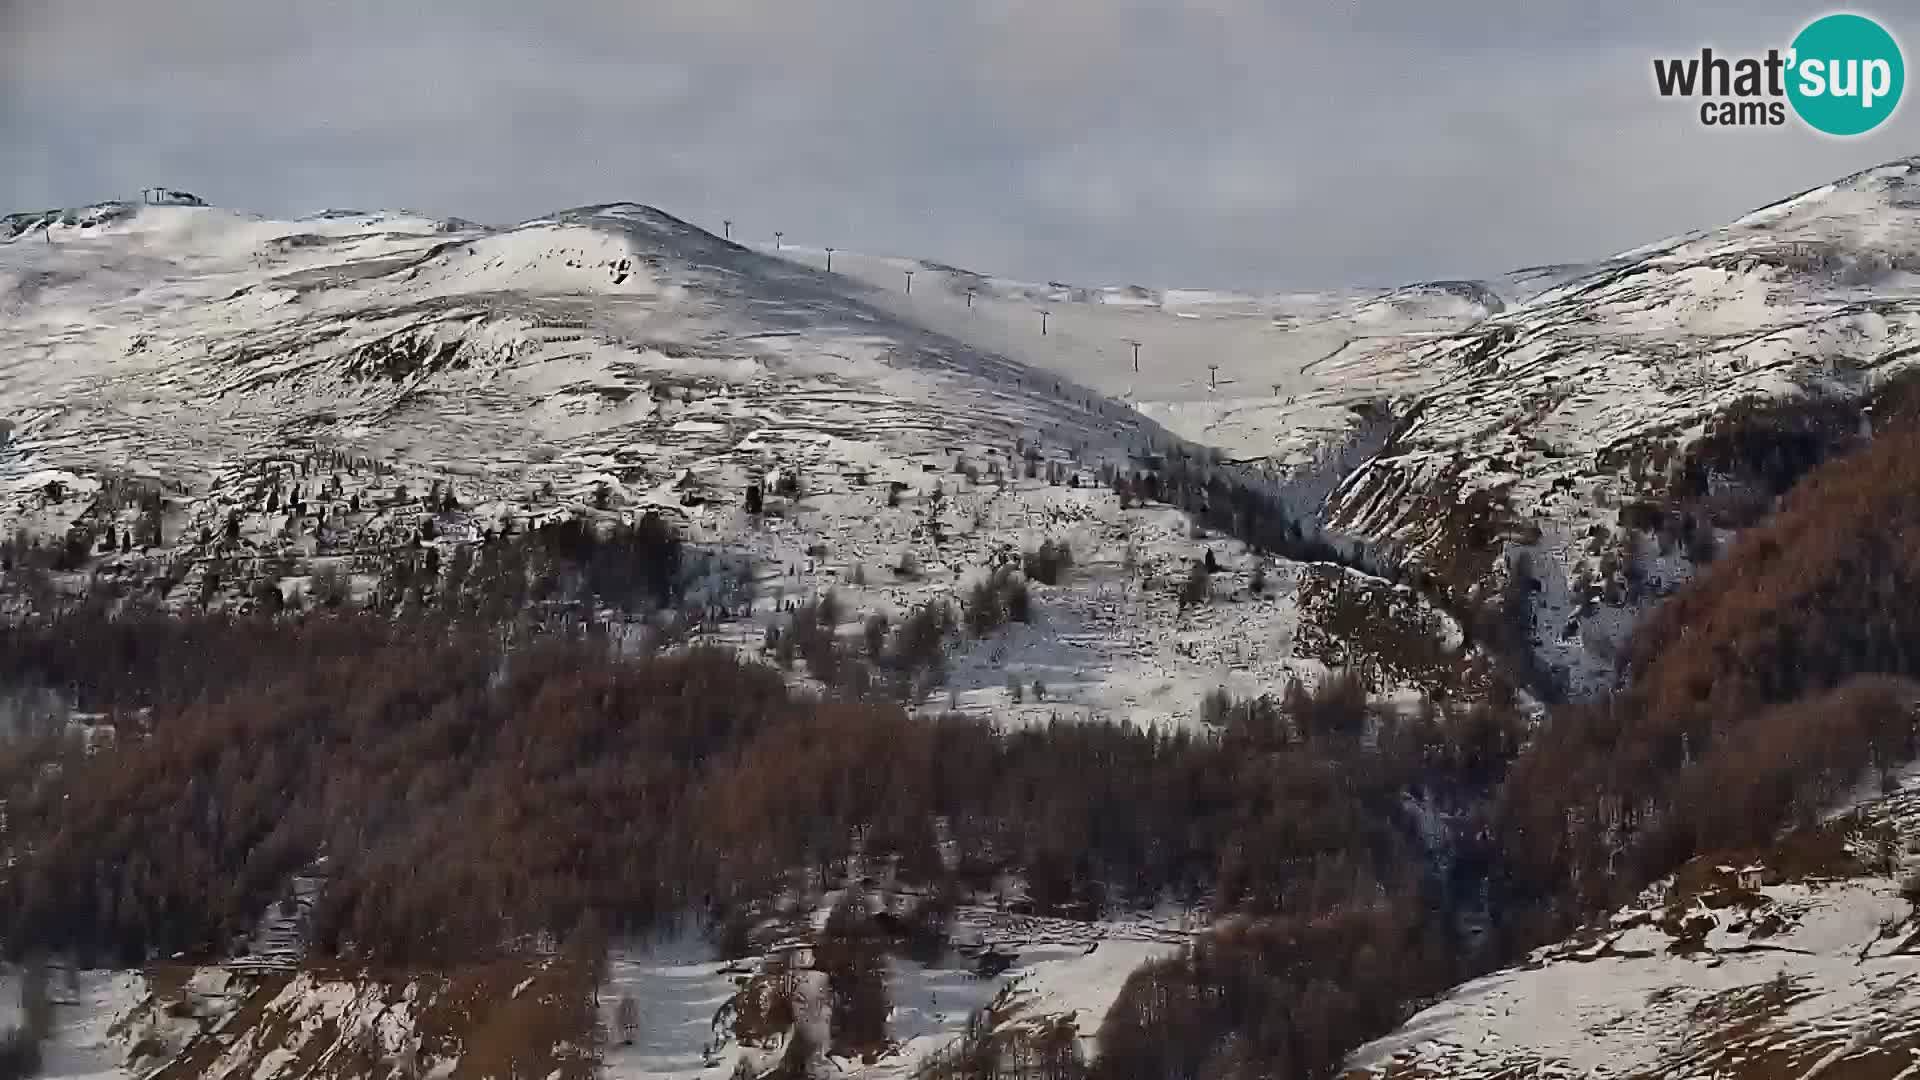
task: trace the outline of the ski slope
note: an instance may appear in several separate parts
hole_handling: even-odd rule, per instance
[[[1425,390],[1433,373],[1394,362],[1409,344],[1474,324],[1506,306],[1493,286],[1470,282],[1258,295],[1209,290],[1151,289],[1142,286],[1090,287],[1020,282],[926,261],[835,250],[832,273],[869,288],[870,302],[951,337],[1022,359],[1127,403],[1186,439],[1220,449],[1227,458],[1295,467],[1309,462],[1322,447],[1343,440],[1355,425],[1353,404]],[[824,272],[828,258],[823,247],[781,242],[757,250]]]

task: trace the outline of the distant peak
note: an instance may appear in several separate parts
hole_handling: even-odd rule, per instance
[[[706,232],[688,222],[650,205],[627,201],[576,207],[559,211],[542,220],[576,222],[588,219],[616,219],[621,221],[643,223],[654,227]]]
[[[710,258],[723,256],[738,257],[750,251],[743,246],[657,208],[634,202],[614,202],[573,208],[556,212],[546,217],[523,223],[522,227],[550,224],[581,226],[619,233],[642,245]]]

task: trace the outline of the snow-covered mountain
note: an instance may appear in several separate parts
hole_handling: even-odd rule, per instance
[[[1484,596],[1525,548],[1539,578],[1539,649],[1585,690],[1603,681],[1604,655],[1634,614],[1593,603],[1604,576],[1595,531],[1617,527],[1620,506],[1657,490],[1688,444],[1733,403],[1749,396],[1859,398],[1913,361],[1916,208],[1911,159],[1864,171],[1712,229],[1643,246],[1591,265],[1524,268],[1494,280],[1279,295],[1019,282],[932,262],[789,244],[743,247],[632,203],[586,208],[500,230],[410,215],[336,212],[280,223],[203,207],[112,205],[10,217],[0,259],[0,343],[8,364],[0,398],[12,448],[0,462],[0,526],[56,537],[82,517],[102,484],[129,477],[171,490],[165,532],[191,539],[258,495],[264,469],[324,446],[384,462],[399,485],[460,482],[473,521],[556,511],[605,485],[619,507],[669,509],[723,540],[735,530],[687,507],[689,487],[734,492],[784,466],[930,491],[927,474],[1002,463],[1032,444],[1091,475],[1181,438],[1288,478],[1290,502],[1335,531],[1430,573],[1455,593]],[[1685,554],[1664,552],[1645,569],[1665,587],[1691,572]]]
[[[1471,688],[1476,659],[1460,626],[1417,590],[1340,565],[1269,559],[1163,505],[1126,501],[1103,481],[1109,470],[1149,469],[1162,454],[1216,448],[1336,537],[1407,564],[1456,597],[1488,598],[1524,550],[1538,578],[1536,648],[1585,691],[1605,685],[1609,650],[1642,607],[1598,596],[1622,506],[1662,494],[1689,444],[1742,398],[1816,396],[1858,402],[1920,355],[1917,158],[1861,173],[1715,228],[1631,250],[1592,265],[1525,268],[1497,279],[1278,295],[1017,282],[934,263],[798,245],[738,245],[636,203],[579,208],[502,229],[411,214],[336,211],[280,222],[203,206],[110,204],[0,219],[0,536],[79,549],[51,587],[145,589],[170,605],[246,602],[232,574],[297,597],[324,570],[373,589],[368,554],[416,542],[443,549],[558,518],[670,517],[713,568],[689,593],[709,638],[753,651],[793,606],[835,592],[846,625],[948,599],[1045,540],[1068,543],[1074,562],[1057,584],[1033,583],[1036,618],[958,642],[929,705],[1018,723],[1079,716],[1196,725],[1212,690],[1246,697],[1356,666],[1388,695]],[[1820,834],[1830,857],[1811,870],[1764,852],[1695,867],[1613,923],[1455,995],[1353,1061],[1370,1076],[1696,1072],[1740,1054],[1811,1068],[1873,1046],[1909,1047],[1907,910],[1879,841],[1907,842],[1909,808],[1894,798]],[[896,972],[904,1051],[878,1068],[902,1075],[1010,984],[1046,1017],[1075,1010],[1084,1036],[1135,963],[1172,947],[1190,928],[1072,930],[971,912],[1026,960],[983,985],[951,969]],[[386,1035],[392,985],[287,992],[288,974],[179,972],[182,987],[101,981],[66,1076],[122,1069],[131,1015],[172,1030],[175,1072],[213,1054],[265,1077],[273,1048],[257,1040],[233,1051],[186,1022],[241,1009],[289,1030],[330,1022]],[[615,1053],[631,1076],[703,1072],[736,972],[662,948],[616,955],[615,979],[677,1017],[674,1038]],[[1644,556],[1655,593],[1693,570],[1685,549]],[[1204,604],[1178,597],[1194,563],[1217,562]],[[189,1016],[167,1011],[195,979]]]
[[[1576,690],[1604,679],[1591,639],[1617,640],[1633,614],[1592,610],[1603,579],[1598,538],[1620,529],[1622,505],[1670,488],[1692,442],[1742,398],[1859,401],[1920,360],[1920,159],[1907,159],[1860,173],[1750,213],[1727,225],[1633,249],[1456,334],[1407,348],[1400,362],[1435,373],[1434,384],[1401,407],[1404,422],[1381,452],[1346,478],[1328,509],[1331,522],[1471,587],[1502,575],[1501,553],[1529,552],[1541,584],[1541,649],[1573,674]],[[1672,584],[1692,571],[1684,552],[1648,553],[1648,575]],[[1478,496],[1472,513],[1446,513]]]
[[[1534,568],[1537,650],[1578,696],[1606,685],[1611,653],[1644,604],[1603,600],[1623,538],[1621,507],[1667,491],[1692,442],[1742,399],[1863,402],[1920,356],[1915,293],[1920,267],[1920,159],[1901,159],[1806,192],[1723,225],[1631,249],[1591,264],[1527,267],[1488,281],[1434,282],[1393,289],[1269,295],[1011,282],[930,262],[833,253],[834,273],[874,286],[875,303],[944,333],[1059,372],[1126,402],[1177,435],[1304,482],[1326,526],[1426,575],[1458,596],[1486,603],[1523,550]],[[1686,579],[1694,567],[1686,550],[1648,550],[1635,568],[1655,595]],[[824,267],[824,250],[783,243],[778,256]],[[1397,419],[1391,432],[1367,424],[1385,411]]]
[[[695,597],[720,639],[756,649],[786,607],[835,589],[849,625],[938,597],[957,598],[992,565],[1049,540],[1070,544],[1076,566],[1059,584],[1035,585],[1039,616],[955,655],[940,706],[1032,717],[1105,716],[1145,722],[1191,722],[1211,690],[1251,696],[1346,665],[1367,667],[1383,692],[1417,692],[1454,676],[1381,652],[1408,625],[1460,653],[1459,628],[1407,590],[1347,569],[1255,559],[1237,540],[1201,535],[1172,507],[1124,504],[1099,478],[1180,441],[1150,419],[1017,349],[964,338],[885,289],[732,244],[658,211],[629,203],[583,208],[499,230],[411,215],[336,212],[275,222],[215,208],[117,205],[35,216],[0,249],[0,410],[11,435],[0,455],[0,532],[52,543],[82,537],[70,586],[101,578],[137,591],[157,582],[168,604],[197,602],[215,558],[230,562],[222,587],[264,578],[290,596],[329,566],[374,587],[366,549],[418,541],[444,548],[560,517],[666,515],[744,580],[711,581]],[[1216,604],[1183,605],[1177,587],[1211,550]],[[746,489],[779,490],[785,477],[795,487],[769,516],[746,511]],[[458,510],[421,512],[427,492],[451,494]]]

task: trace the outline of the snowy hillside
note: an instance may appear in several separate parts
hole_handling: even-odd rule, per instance
[[[1537,650],[1579,696],[1605,685],[1611,655],[1642,605],[1612,597],[1624,506],[1665,492],[1692,442],[1742,399],[1862,401],[1920,357],[1915,319],[1920,223],[1914,159],[1892,162],[1758,210],[1727,225],[1637,247],[1595,263],[1522,268],[1487,282],[1437,282],[1392,289],[1268,295],[1014,282],[926,261],[834,252],[834,273],[872,286],[871,302],[949,334],[1060,372],[1128,402],[1175,434],[1304,478],[1308,503],[1325,494],[1324,523],[1415,565],[1458,593],[1484,599],[1523,550],[1534,564]],[[1692,574],[1689,553],[1663,547],[1637,558],[1631,571],[1654,596]],[[823,268],[824,249],[782,243],[779,256]],[[1376,403],[1397,420],[1389,430],[1369,421]]]
[[[960,340],[1052,370],[1132,405],[1186,439],[1219,449],[1227,458],[1295,467],[1313,460],[1326,446],[1347,440],[1359,424],[1353,405],[1428,389],[1436,373],[1398,361],[1407,345],[1477,323],[1542,286],[1541,281],[1428,283],[1389,289],[1349,289],[1260,295],[1213,290],[1023,283],[919,259],[883,257],[837,250],[832,255],[833,274],[868,287],[868,302]],[[758,250],[823,271],[829,259],[824,248],[784,242]]]
[[[1661,595],[1693,572],[1691,553],[1666,546],[1630,554],[1621,508],[1667,491],[1692,442],[1742,399],[1862,400],[1920,357],[1915,289],[1920,283],[1920,201],[1911,185],[1916,161],[1897,161],[1756,211],[1726,226],[1649,244],[1589,265],[1530,266],[1487,282],[1437,282],[1387,289],[1275,295],[1020,283],[919,260],[832,253],[834,275],[868,286],[870,303],[954,337],[1054,370],[1126,402],[1176,434],[1291,477],[1294,504],[1394,562],[1408,562],[1468,602],[1486,603],[1522,551],[1533,563],[1536,650],[1579,697],[1606,684],[1612,656],[1645,599],[1620,600],[1617,579],[1630,572],[1636,594]],[[772,255],[824,269],[824,249],[784,243]]]
[[[1061,1022],[1070,1025],[1084,1052],[1091,1056],[1094,1032],[1130,973],[1144,962],[1174,953],[1191,932],[1171,922],[1083,922],[1002,915],[984,908],[959,911],[960,933],[970,944],[930,965],[893,959],[887,975],[891,1048],[871,1062],[835,1059],[837,1068],[867,1078],[911,1077],[933,1056],[955,1045],[972,1019],[984,1018],[1003,1035]],[[665,1080],[733,1069],[742,1058],[760,1070],[776,1065],[786,1044],[785,1031],[744,1044],[724,1020],[733,1015],[750,976],[766,976],[766,960],[729,963],[717,960],[703,943],[670,938],[615,950],[599,1023],[609,1036],[602,1069],[611,1080]],[[625,997],[637,1003],[638,1035],[630,1046],[618,1039],[618,1003]],[[982,975],[975,961],[983,945],[1009,958],[1009,966],[996,974]]]
[[[592,1076],[592,1047],[586,1035],[566,1029],[567,1003],[581,996],[581,987],[558,965],[534,961],[475,968],[451,977],[434,973],[384,978],[341,971],[267,971],[160,964],[139,973],[84,971],[56,977],[52,998],[54,1023],[43,1048],[42,1075],[50,1080],[119,1077],[223,1077],[340,1078],[374,1076],[486,1077],[530,1074],[570,1078]],[[584,1007],[573,1010],[583,1025],[591,1022]]]
[[[407,215],[332,212],[283,223],[212,208],[108,206],[27,218],[0,251],[0,420],[0,533],[30,543],[79,545],[59,588],[105,580],[180,607],[262,579],[293,599],[323,574],[346,577],[359,597],[378,585],[369,551],[417,542],[440,548],[569,516],[632,519],[652,510],[673,519],[717,568],[695,592],[689,617],[733,644],[757,649],[785,609],[835,590],[850,629],[871,614],[895,619],[926,599],[957,599],[991,567],[1049,540],[1070,544],[1076,566],[1056,584],[1036,586],[1037,617],[956,656],[942,707],[1042,719],[1061,715],[1188,723],[1213,689],[1251,696],[1349,664],[1372,670],[1383,693],[1456,686],[1450,660],[1412,665],[1380,652],[1409,628],[1459,648],[1458,628],[1405,592],[1332,566],[1263,565],[1235,541],[1201,535],[1168,507],[1124,505],[1099,477],[1175,440],[1125,404],[969,339],[878,289],[733,245],[648,207],[620,204],[573,210],[503,230]],[[1210,553],[1220,568],[1208,604],[1187,605],[1176,595],[1192,564]],[[770,513],[746,512],[748,488],[765,490]]]
[[[615,946],[595,1006],[585,1000],[589,990],[553,958],[478,966],[455,973],[377,976],[328,968],[300,971],[237,964],[197,967],[159,963],[142,972],[58,971],[52,981],[53,1025],[43,1048],[46,1080],[116,1077],[269,1077],[290,1080],[368,1076],[500,1077],[522,1075],[652,1080],[728,1074],[741,1059],[765,1069],[780,1060],[785,1032],[742,1044],[730,1019],[758,961],[726,962],[698,939],[670,937]],[[1090,1054],[1094,1031],[1131,970],[1150,959],[1171,954],[1191,933],[1175,921],[1091,923],[1001,915],[986,909],[959,913],[965,948],[929,966],[895,960],[888,976],[894,1046],[872,1063],[835,1062],[863,1077],[906,1077],[961,1037],[971,1019],[986,1018],[1003,1037],[1063,1024]],[[1010,959],[1005,970],[983,976],[969,957],[985,945]],[[635,1005],[632,1039],[621,1023],[621,1002]]]
[[[1771,850],[1702,857],[1603,923],[1532,956],[1526,964],[1465,984],[1351,1058],[1349,1080],[1446,1076],[1463,1080],[1521,1075],[1582,1077],[1812,1076],[1835,1068],[1838,1076],[1912,1076],[1920,1057],[1920,916],[1911,882],[1920,842],[1920,796],[1910,791],[1871,801],[1820,826],[1787,835]]]
[[[1571,613],[1591,606],[1603,583],[1598,538],[1619,527],[1622,504],[1665,488],[1688,443],[1741,398],[1830,397],[1858,399],[1920,359],[1920,158],[1878,167],[1746,215],[1730,225],[1637,248],[1461,332],[1408,350],[1406,364],[1435,373],[1436,384],[1403,409],[1407,419],[1380,454],[1348,477],[1329,509],[1336,526],[1397,549],[1457,584],[1470,585],[1499,573],[1497,537],[1506,537],[1509,552],[1530,549],[1543,588],[1539,629],[1544,652],[1571,670],[1577,690],[1601,676],[1589,638],[1617,640],[1628,618],[1591,609],[1585,625]],[[1670,585],[1690,572],[1686,558],[1664,552],[1646,572]],[[1483,501],[1469,514],[1447,513],[1477,497]]]

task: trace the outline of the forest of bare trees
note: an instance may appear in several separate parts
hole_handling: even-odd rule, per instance
[[[86,707],[108,710],[130,735],[92,755],[54,739],[13,745],[1,771],[17,868],[0,887],[10,944],[73,951],[91,960],[134,963],[161,952],[217,955],[256,918],[291,874],[324,851],[334,866],[315,921],[320,944],[339,955],[400,964],[487,953],[542,930],[564,935],[589,912],[620,928],[641,928],[700,904],[751,903],[794,869],[839,857],[854,826],[925,882],[945,874],[932,851],[934,817],[952,821],[964,877],[982,881],[1011,865],[1031,868],[1035,904],[1044,912],[1089,912],[1161,896],[1213,894],[1245,911],[1295,911],[1353,868],[1422,858],[1398,802],[1409,784],[1447,784],[1444,762],[1464,759],[1453,716],[1403,720],[1353,699],[1297,700],[1292,723],[1230,724],[1213,736],[1070,723],[1000,734],[979,720],[911,720],[896,705],[796,699],[774,671],[715,650],[633,661],[588,636],[508,648],[480,627],[311,613],[297,620],[187,618],[144,627],[81,615],[6,631],[8,676],[72,691]]]

